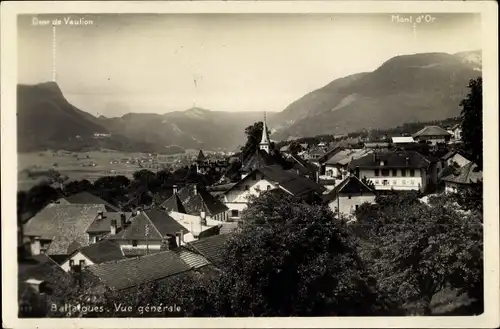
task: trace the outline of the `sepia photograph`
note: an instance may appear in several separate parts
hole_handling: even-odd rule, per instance
[[[2,79],[2,247],[13,264],[3,272],[3,283],[12,286],[8,299],[14,318],[36,325],[66,319],[105,321],[135,318],[199,319],[191,325],[217,327],[217,319],[248,319],[234,326],[268,326],[250,319],[275,318],[302,319],[304,326],[330,326],[320,318],[441,319],[465,318],[459,322],[487,317],[498,325],[498,80],[496,32],[486,39],[485,10],[495,11],[495,4],[472,7],[452,6],[420,11],[415,3],[406,13],[401,6],[387,11],[351,9],[298,11],[229,9],[223,6],[210,10],[133,10],[118,1],[104,10],[91,4],[58,9],[46,3],[37,11],[27,6],[9,15],[14,43],[2,42],[2,76],[10,65],[9,81]],[[83,328],[87,322],[70,323]],[[163,321],[155,326],[174,326]]]

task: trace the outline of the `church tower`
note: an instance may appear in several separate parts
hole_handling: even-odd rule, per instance
[[[267,128],[266,118],[266,114],[264,111],[264,115],[263,128],[261,141],[259,145],[259,149],[264,151],[269,154],[270,152],[270,145],[269,136]]]

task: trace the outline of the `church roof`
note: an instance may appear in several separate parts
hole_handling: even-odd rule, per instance
[[[262,136],[260,144],[268,144],[270,143],[269,136],[267,128],[266,120],[264,116],[264,118],[263,127]]]
[[[204,154],[202,150],[200,150],[197,158],[198,159],[196,160],[201,162],[206,160],[206,156]]]

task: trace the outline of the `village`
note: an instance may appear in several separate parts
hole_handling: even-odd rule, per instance
[[[319,204],[327,207],[338,220],[356,221],[358,209],[363,206],[376,203],[377,196],[400,192],[415,191],[423,202],[433,195],[461,192],[482,181],[482,174],[475,164],[460,153],[461,125],[457,124],[452,127],[427,126],[422,129],[379,141],[350,140],[341,135],[332,142],[321,142],[315,145],[300,144],[291,151],[293,142],[274,150],[275,142],[270,139],[267,123],[264,117],[260,142],[243,160],[243,153],[224,157],[206,156],[202,149],[192,163],[197,175],[202,176],[215,172],[222,177],[215,184],[185,183],[175,184],[155,196],[151,204],[135,204],[133,208],[123,209],[90,192],[84,191],[53,200],[19,226],[18,234],[20,249],[20,302],[24,307],[23,296],[33,295],[49,299],[63,278],[79,278],[72,284],[78,286],[83,279],[93,290],[104,287],[117,291],[135,290],[145,284],[166,282],[170,279],[192,273],[220,271],[225,243],[238,232],[247,209],[256,198],[269,192],[283,198],[291,197],[299,203]],[[138,162],[144,170],[151,169],[156,156],[143,159],[117,159],[116,162]],[[227,178],[228,166],[242,158],[241,166],[232,179]],[[65,316],[74,314],[65,309]]]

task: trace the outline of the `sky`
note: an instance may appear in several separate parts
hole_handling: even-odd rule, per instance
[[[428,52],[441,52],[452,53],[481,49],[481,23],[479,14],[427,14],[420,23],[415,23],[420,14],[389,14],[156,14],[24,15],[18,17],[18,83],[34,84],[53,80],[53,76],[69,102],[81,109],[95,115],[118,116],[131,112],[140,113],[163,113],[188,109],[194,106],[212,110],[229,111],[281,111],[298,98],[339,78],[352,74],[372,71],[391,58],[398,55]],[[68,19],[76,21],[85,20],[87,25],[70,25]],[[395,16],[411,18],[412,22],[398,20]],[[52,26],[53,20],[60,20],[60,25]]]

